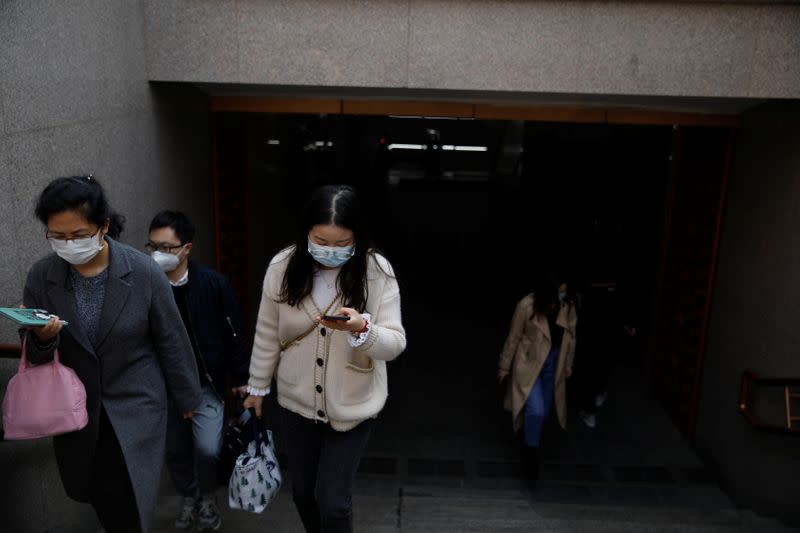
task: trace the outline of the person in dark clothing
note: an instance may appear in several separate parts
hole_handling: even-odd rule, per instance
[[[182,319],[190,339],[199,371],[204,401],[191,420],[182,420],[174,409],[169,421],[167,444],[167,464],[176,488],[184,497],[183,505],[174,526],[179,529],[190,529],[196,524],[199,530],[219,529],[221,522],[213,495],[217,478],[217,465],[221,449],[224,415],[224,400],[227,379],[230,377],[234,393],[244,396],[249,375],[249,361],[243,336],[238,303],[231,287],[223,275],[211,269],[189,260],[196,228],[184,213],[173,211],[164,211],[154,216],[149,229],[149,239],[146,246],[155,260],[167,274]]]
[[[609,381],[616,361],[619,357],[623,338],[637,335],[636,329],[627,317],[620,293],[620,288],[615,281],[603,282],[596,281],[590,283],[582,299],[582,324],[578,334],[580,339],[578,361],[580,407],[579,416],[586,426],[591,429],[597,426],[597,410],[604,405],[607,395]]]

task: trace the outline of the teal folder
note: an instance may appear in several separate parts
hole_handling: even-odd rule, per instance
[[[38,309],[16,308],[0,308],[0,315],[4,316],[23,326],[30,327],[43,326],[47,324],[49,320],[53,315],[46,310]],[[63,325],[67,325],[67,321],[62,321]]]

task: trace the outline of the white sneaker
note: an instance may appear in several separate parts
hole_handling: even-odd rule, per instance
[[[602,407],[604,404],[607,398],[607,392],[604,392],[595,396],[595,403],[596,407]]]
[[[597,423],[595,414],[585,413],[584,411],[580,411],[579,414],[580,417],[583,422],[588,428],[593,429],[595,428]]]

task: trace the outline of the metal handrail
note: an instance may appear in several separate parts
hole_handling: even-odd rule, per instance
[[[748,423],[755,428],[768,431],[800,435],[800,427],[794,427],[792,422],[799,418],[791,416],[791,407],[790,400],[797,393],[792,393],[790,389],[794,387],[800,387],[800,378],[764,378],[760,377],[752,370],[748,369],[743,372],[741,377],[739,397],[739,411]],[[749,397],[752,386],[762,386],[783,387],[786,400],[786,425],[768,424],[761,421],[754,415],[750,409],[750,399]]]
[[[21,349],[20,345],[16,344],[0,344],[0,358],[19,358]]]

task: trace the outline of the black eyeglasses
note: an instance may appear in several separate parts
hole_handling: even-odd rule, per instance
[[[145,244],[145,248],[150,252],[158,251],[164,253],[173,253],[184,246],[183,244],[176,245],[172,245],[168,243],[156,243],[149,241]]]
[[[45,232],[45,237],[47,240],[64,241],[71,241],[95,237],[99,230],[94,232],[90,234],[86,233],[70,234],[52,233],[49,230]]]

